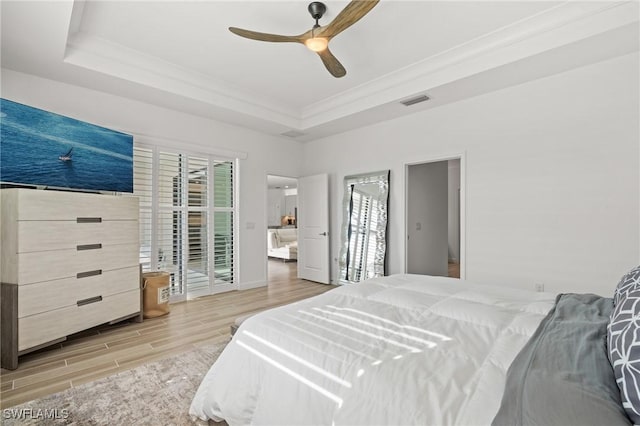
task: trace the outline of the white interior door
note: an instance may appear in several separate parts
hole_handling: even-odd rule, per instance
[[[330,281],[329,244],[329,219],[328,174],[321,174],[298,179],[298,186],[298,278],[329,284]]]

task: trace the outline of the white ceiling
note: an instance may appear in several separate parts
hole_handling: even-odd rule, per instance
[[[294,139],[305,141],[436,106],[622,54],[638,50],[638,2],[586,1],[381,1],[368,15],[331,41],[331,50],[347,69],[347,76],[337,80],[327,72],[317,55],[298,44],[259,42],[238,37],[227,30],[229,26],[292,36],[307,31],[314,22],[306,10],[308,1],[137,1],[69,1],[45,2],[1,1],[2,67],[149,102],[277,135],[291,130],[304,134]],[[326,0],[327,12],[320,23],[327,25],[348,2]],[[432,100],[407,108],[397,102],[421,94],[428,94]]]
[[[290,189],[297,188],[297,179],[295,178],[286,177],[273,175],[267,175],[268,188],[273,189]]]

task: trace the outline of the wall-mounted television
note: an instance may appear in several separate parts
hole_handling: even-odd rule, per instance
[[[71,118],[0,98],[0,182],[5,186],[25,186],[93,191],[133,192],[133,136]]]

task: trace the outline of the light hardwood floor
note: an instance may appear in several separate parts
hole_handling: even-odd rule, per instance
[[[230,337],[230,326],[237,317],[321,294],[335,287],[296,279],[296,263],[270,260],[268,286],[249,290],[229,292],[171,305],[171,314],[137,323],[128,322],[111,326],[102,326],[73,336],[63,343],[20,357],[18,369],[13,371],[2,369],[0,373],[0,407],[5,408],[136,367],[151,361],[187,351],[205,344],[216,343],[226,343]]]
[[[448,263],[448,277],[456,278],[460,278],[460,264],[458,263]]]

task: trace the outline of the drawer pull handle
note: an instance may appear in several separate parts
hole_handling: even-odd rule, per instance
[[[100,268],[99,270],[95,270],[77,273],[77,275],[76,275],[78,279],[92,276],[100,275],[102,274],[102,270]]]
[[[91,250],[100,249],[102,248],[102,244],[100,243],[96,243],[98,244],[91,244],[81,245],[77,245],[77,251]]]
[[[77,217],[77,223],[100,223],[102,222],[102,218],[100,217]]]
[[[81,306],[90,304],[102,301],[102,296],[100,295],[101,296],[97,296],[85,299],[79,300],[77,302],[77,306]]]

